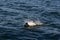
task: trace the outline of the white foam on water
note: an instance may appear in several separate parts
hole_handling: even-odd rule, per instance
[[[38,20],[32,21],[34,20],[30,20],[28,19],[23,22],[26,23],[27,23],[31,26],[39,25],[43,25],[44,24],[40,21]]]

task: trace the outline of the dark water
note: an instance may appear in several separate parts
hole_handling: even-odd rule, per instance
[[[60,0],[0,0],[0,40],[60,40]],[[27,20],[25,19],[39,20],[45,23],[45,22],[50,25],[45,25],[38,27],[40,28],[36,28],[30,29],[24,28],[23,24],[24,20]]]

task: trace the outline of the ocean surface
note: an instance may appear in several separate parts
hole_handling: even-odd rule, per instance
[[[60,40],[60,0],[0,0],[0,40]],[[36,25],[36,28],[33,28],[29,29],[24,27],[24,21],[28,19],[34,20],[38,20],[44,23],[48,24],[49,25],[44,25],[37,27]]]

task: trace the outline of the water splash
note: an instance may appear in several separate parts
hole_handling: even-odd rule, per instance
[[[34,20],[26,19],[25,21],[24,19],[24,24],[27,23],[31,26],[42,25],[44,24],[42,22],[38,20]]]

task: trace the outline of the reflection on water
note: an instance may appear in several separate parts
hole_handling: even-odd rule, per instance
[[[0,40],[60,40],[60,1],[58,0],[6,0],[8,1],[4,0],[0,0]],[[36,26],[38,28],[34,28],[30,29],[24,27],[24,21],[27,22],[24,20],[29,19],[31,19],[28,21],[32,20],[37,24],[44,23],[45,24],[49,24],[47,25],[43,25],[38,27]],[[39,21],[34,21],[34,20],[38,20]]]

